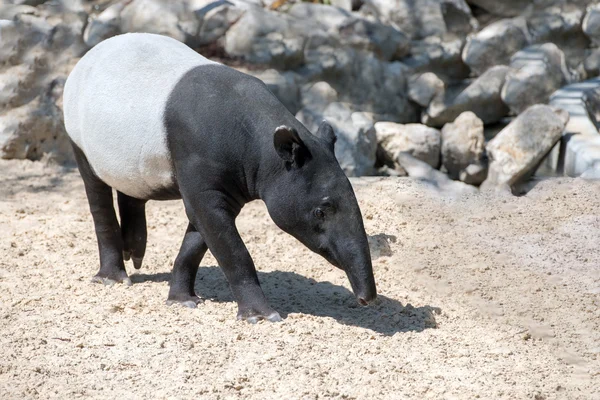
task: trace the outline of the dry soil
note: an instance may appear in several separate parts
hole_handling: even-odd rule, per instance
[[[556,179],[539,182],[525,197],[489,193],[456,197],[443,196],[424,182],[395,178],[373,178],[354,181],[370,239],[381,302],[369,308],[358,307],[344,275],[275,227],[260,201],[247,205],[239,219],[238,226],[260,271],[260,280],[271,303],[285,318],[283,322],[252,325],[235,320],[236,307],[221,271],[208,253],[196,279],[196,291],[206,301],[196,309],[165,305],[171,266],[187,224],[180,201],[148,204],[149,244],[143,268],[137,273],[128,265],[134,285],[107,287],[89,282],[99,267],[96,242],[81,179],[77,172],[30,162],[1,161],[0,170],[0,399],[43,398],[153,398],[260,399],[264,398],[509,399],[600,399],[600,184],[576,179]]]

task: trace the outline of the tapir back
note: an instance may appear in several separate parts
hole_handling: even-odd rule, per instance
[[[152,194],[173,186],[173,170],[167,143],[164,115],[169,95],[182,76],[192,68],[207,64],[216,64],[200,55],[178,41],[164,36],[140,33],[131,33],[114,37],[101,43],[89,51],[77,64],[67,80],[64,93],[64,116],[66,129],[70,138],[84,153],[97,176],[110,186],[130,196],[145,199],[150,198]]]

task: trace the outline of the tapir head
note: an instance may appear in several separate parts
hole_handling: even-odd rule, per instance
[[[272,189],[264,200],[274,222],[283,230],[296,238],[311,250],[321,255],[332,264],[346,272],[355,295],[360,304],[366,305],[377,297],[370,252],[361,214],[352,186],[338,163],[334,153],[336,137],[331,126],[323,121],[315,137],[307,131],[301,137],[295,129],[285,126],[278,127],[274,134],[274,146],[282,167]]]

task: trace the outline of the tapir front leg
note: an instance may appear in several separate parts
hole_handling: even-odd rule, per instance
[[[245,320],[254,324],[263,318],[273,322],[282,320],[280,315],[270,307],[260,286],[255,267],[252,259],[236,228],[235,220],[240,210],[233,207],[222,194],[214,191],[207,194],[191,198],[183,194],[184,203],[188,217],[193,224],[199,229],[209,248],[223,270],[238,306],[237,318]]]

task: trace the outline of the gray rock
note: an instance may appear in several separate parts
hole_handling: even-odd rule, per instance
[[[588,8],[584,19],[582,27],[584,32],[596,45],[600,45],[600,4],[594,4]]]
[[[445,88],[444,82],[433,73],[429,72],[413,76],[409,79],[408,88],[408,95],[411,100],[423,107],[427,107],[431,102],[435,96],[444,92]]]
[[[553,42],[542,45],[535,45],[518,52],[512,57],[510,66],[514,69],[506,76],[506,82],[502,91],[502,99],[516,115],[533,105],[548,103],[551,94],[565,84],[571,80],[571,75],[567,68],[563,52]]]
[[[512,187],[526,179],[533,173],[535,169],[560,138],[570,116],[566,111],[543,105],[535,105],[528,109],[519,116],[492,140],[488,144],[486,148],[490,162],[489,167],[488,177],[483,184],[484,189],[507,185]]]
[[[229,55],[242,58],[251,63],[264,64],[281,69],[290,69],[298,66],[304,62],[304,48],[312,30],[319,29],[316,25],[306,21],[299,21],[289,16],[256,7],[252,7],[245,11],[238,21],[228,29],[224,37],[224,48]]]
[[[0,75],[0,157],[38,160],[44,158],[49,158],[59,161],[68,161],[73,159],[62,119],[62,90],[66,77],[76,60],[88,49],[82,39],[85,22],[85,14],[67,11],[59,5],[41,6],[33,12],[27,7],[12,9],[12,21],[0,21],[0,33],[2,37]]]
[[[88,46],[92,47],[104,40],[121,33],[120,27],[121,23],[120,14],[124,8],[127,2],[125,1],[121,1],[111,5],[98,15],[90,18],[90,20],[84,32],[83,40]]]
[[[589,51],[586,57],[583,65],[587,76],[594,77],[600,75],[600,48],[596,48]]]
[[[386,60],[398,59],[408,54],[410,47],[409,39],[400,31],[387,25],[367,20],[345,10],[327,5],[307,3],[297,3],[291,7],[289,14],[301,21],[311,21],[324,31],[331,41],[336,40],[343,46],[347,46],[375,53],[379,57]]]
[[[323,116],[333,127],[337,137],[335,148],[335,154],[342,168],[348,176],[355,176],[372,175],[375,171],[374,167],[376,159],[377,140],[374,132],[372,129],[374,122],[373,117],[369,113],[353,111],[349,105],[342,103],[332,103],[325,110]]]
[[[469,67],[462,61],[462,51],[465,41],[461,38],[453,36],[444,37],[432,36],[420,41],[413,41],[410,56],[403,59],[402,62],[412,69],[414,73],[425,72],[432,72],[446,82],[451,82],[468,78],[470,73]]]
[[[407,153],[399,153],[395,160],[407,173],[412,178],[421,181],[439,193],[444,195],[459,196],[478,193],[478,190],[474,187],[461,182],[451,180],[447,175],[435,169],[428,164],[414,157]]]
[[[437,36],[452,33],[462,34],[470,32],[478,26],[477,21],[473,18],[469,7],[464,0],[366,0],[360,11],[365,14],[372,16],[383,22],[391,25],[415,39],[423,39],[430,36]]]
[[[272,93],[277,97],[292,114],[296,114],[301,107],[300,102],[300,90],[296,80],[296,74],[292,72],[282,72],[272,69],[269,70],[257,72],[251,71],[243,71],[258,78],[264,82]]]
[[[315,109],[324,108],[329,104],[338,101],[338,92],[330,86],[327,82],[321,81],[314,83],[304,85],[301,89],[301,98],[302,106]]]
[[[340,8],[347,11],[352,11],[353,9],[353,1],[351,0],[331,0],[330,2],[332,6]]]
[[[437,169],[440,163],[441,134],[439,130],[419,124],[408,124],[404,125],[390,122],[376,122],[373,128],[374,133],[377,139],[377,143],[383,152],[379,154],[385,157],[382,163],[386,165],[388,160],[395,160],[400,153],[407,153],[420,160]]]
[[[199,26],[197,38],[197,44],[200,46],[207,45],[217,41],[225,35],[228,30],[241,16],[248,7],[238,2],[233,3],[227,0],[212,0],[210,3],[202,5],[196,5],[194,11],[199,21]]]
[[[442,143],[442,163],[448,172],[450,178],[456,180],[460,180],[466,183],[476,185],[480,184],[485,180],[487,171],[487,165],[485,159],[485,149],[484,126],[483,122],[473,113],[469,111],[460,115],[453,123],[449,123],[444,126],[441,133]]]
[[[310,66],[312,70],[310,76],[304,76],[305,79],[313,81],[320,80],[328,82],[337,92],[341,101],[355,104],[365,111],[393,116],[393,120],[397,122],[413,122],[417,120],[417,109],[407,98],[407,84],[409,69],[403,64],[399,62],[388,63],[383,61],[371,54],[348,48],[344,49],[328,46],[318,46],[306,50],[306,64]]]
[[[586,180],[600,180],[600,161],[599,163],[595,163],[595,165],[585,171],[581,174],[581,178],[582,178]]]
[[[467,81],[457,86],[449,86],[445,92],[436,96],[427,109],[422,118],[423,123],[430,126],[440,127],[447,123],[454,121],[460,114],[466,111],[472,111],[486,124],[497,122],[507,115],[509,110],[501,98],[501,91],[510,68],[506,66],[497,66],[489,69],[483,75],[471,82]]]
[[[194,14],[189,12],[187,6],[186,2],[166,2],[159,0],[133,0],[125,6],[120,15],[120,28],[121,32],[143,32],[159,34],[171,37],[184,43],[190,36],[195,38],[198,28],[198,21]]]
[[[491,24],[479,32],[471,35],[467,38],[467,42],[462,53],[463,62],[470,67],[472,71],[479,75],[485,72],[490,67],[498,65],[507,65],[510,61],[511,56],[516,52],[524,48],[530,43],[530,39],[526,22],[524,18],[516,18],[512,19],[504,19]]]
[[[520,15],[533,5],[534,1],[532,0],[467,0],[468,3],[475,5],[487,11],[492,14],[499,16],[510,17]]]

